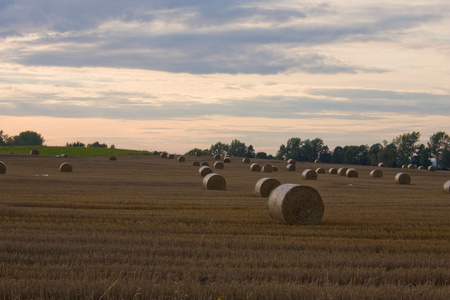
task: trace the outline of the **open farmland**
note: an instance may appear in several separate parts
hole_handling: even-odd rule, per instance
[[[0,176],[0,299],[323,299],[448,299],[450,292],[450,195],[443,193],[442,186],[450,177],[450,172],[383,168],[384,178],[373,178],[368,175],[375,167],[353,166],[359,173],[358,179],[328,174],[329,167],[339,168],[343,165],[297,163],[297,171],[285,171],[286,162],[251,159],[262,164],[269,163],[278,167],[278,173],[250,172],[250,166],[236,157],[221,170],[214,170],[227,180],[226,191],[206,191],[193,161],[208,161],[213,169],[213,157],[187,157],[185,162],[148,155],[122,155],[112,162],[107,156],[63,158],[36,156],[1,155],[0,159],[7,167],[6,174]],[[300,183],[313,187],[321,194],[325,207],[324,218],[319,226],[288,226],[271,220],[267,211],[267,199],[253,196],[255,184],[261,177],[274,177],[282,183]],[[303,180],[303,169],[323,167],[327,174],[319,174],[317,180]],[[395,185],[394,178],[398,172],[409,173],[411,185]],[[64,161],[73,165],[73,173],[61,173],[58,168]]]

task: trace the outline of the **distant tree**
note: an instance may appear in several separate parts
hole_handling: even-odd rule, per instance
[[[266,152],[258,152],[255,157],[261,159],[267,159],[269,158]]]
[[[446,149],[442,151],[442,153],[440,161],[440,168],[443,169],[450,169],[450,149]]]
[[[393,144],[397,146],[398,165],[409,164],[413,155],[414,155],[416,148],[416,144],[420,137],[420,132],[413,132],[411,133],[404,133],[393,139]]]
[[[282,159],[286,160],[289,159],[293,159],[299,161],[303,160],[301,158],[300,147],[302,146],[302,142],[300,138],[296,137],[293,137],[288,140],[286,145],[282,144],[279,149],[276,156],[278,159]]]
[[[194,155],[198,152],[200,152],[202,156],[210,156],[211,154],[211,152],[207,149],[202,150],[198,148],[194,148],[184,154],[186,155]]]
[[[352,145],[350,146],[345,146],[343,149],[344,153],[344,157],[343,162],[345,164],[354,164],[354,165],[358,164],[358,158],[359,150],[359,146]]]
[[[110,149],[115,149],[115,145],[113,143],[110,147]]]
[[[381,162],[379,159],[379,153],[383,150],[383,146],[379,143],[376,143],[371,146],[368,152],[369,157],[371,166],[372,165],[377,165]]]
[[[344,162],[344,154],[345,152],[343,147],[339,146],[338,146],[334,148],[332,156],[332,163],[336,163],[341,164]]]
[[[393,144],[387,144],[387,141],[385,141],[382,150],[378,152],[378,162],[382,162],[388,167],[394,167],[397,165],[396,162],[396,155],[397,147]]]
[[[230,146],[219,141],[220,142],[218,142],[210,147],[209,152],[210,150],[210,155],[222,155],[227,152],[229,152],[229,150]]]
[[[36,132],[32,131],[26,131],[22,132],[18,135],[13,137],[11,141],[7,144],[9,145],[18,146],[42,146],[45,140],[44,139],[42,135]]]
[[[332,154],[329,149],[328,146],[324,145],[319,153],[319,160],[324,163],[331,163],[332,161]]]
[[[249,145],[246,150],[245,157],[252,158],[256,157],[255,156],[255,151],[253,146],[251,145]]]
[[[6,146],[11,143],[12,139],[12,138],[5,134],[4,134],[3,130],[0,130],[0,146]]]
[[[432,165],[431,158],[431,150],[427,147],[423,147],[420,151],[419,155],[420,159],[419,161],[419,165],[424,167],[427,168]]]
[[[66,147],[83,147],[87,146],[83,143],[79,141],[75,141],[77,142],[67,143],[66,142]]]
[[[300,146],[300,155],[299,160],[305,161],[312,162],[319,158],[320,153],[323,151],[325,146],[323,140],[319,138],[315,138],[317,139],[310,140],[308,139],[304,141],[303,142]]]
[[[91,144],[88,144],[87,147],[100,148],[108,148],[108,146],[107,145],[103,143],[104,144],[101,144],[97,141]]]
[[[436,163],[439,168],[440,166],[440,162],[442,155],[443,152],[450,149],[450,137],[446,132],[440,131],[438,132],[433,134],[430,138],[429,143],[428,141],[428,146],[430,149],[432,157],[436,159]]]
[[[229,151],[231,154],[232,155],[238,157],[243,157],[245,156],[247,147],[246,147],[245,143],[238,141],[240,140],[234,139],[231,143],[230,148],[229,146]]]

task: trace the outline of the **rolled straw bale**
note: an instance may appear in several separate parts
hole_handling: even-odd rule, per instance
[[[402,165],[403,170],[404,169],[407,169],[409,167],[407,166],[409,165],[406,164]]]
[[[204,163],[203,161],[201,165],[204,166],[209,166],[209,163],[205,161]]]
[[[118,159],[114,156],[111,156],[109,159],[110,160],[115,161]]]
[[[349,168],[346,172],[346,176],[352,178],[357,178],[359,175],[356,169],[352,168]]]
[[[434,166],[429,166],[428,169],[430,171],[435,171],[438,169]]]
[[[263,166],[261,171],[267,173],[272,173],[273,170],[272,165],[266,164],[264,165]]]
[[[383,162],[379,162],[381,163],[378,163],[378,167],[385,167],[385,164]]]
[[[217,154],[214,156],[215,161],[216,160],[221,160],[222,159],[221,155]]]
[[[317,225],[321,222],[324,212],[324,204],[320,195],[314,188],[305,185],[295,184],[282,184],[273,190],[270,195],[268,201],[268,211],[269,215],[272,219],[292,225]]]
[[[418,170],[424,170],[427,169],[423,166],[420,166],[419,165]]]
[[[209,174],[214,172],[212,170],[209,166],[203,166],[199,168],[199,175],[203,177],[204,177]]]
[[[177,158],[178,162],[185,162],[185,157],[184,156],[180,156]]]
[[[289,164],[296,165],[296,161],[293,159],[289,159],[287,162],[287,164]]]
[[[316,163],[320,163],[322,162],[318,159],[317,159],[313,162]]]
[[[371,177],[381,178],[383,177],[383,173],[382,171],[378,169],[375,169],[371,171],[370,174]]]
[[[0,162],[0,174],[5,174],[6,172],[6,166],[1,160]]]
[[[395,177],[395,183],[400,184],[406,184],[406,185],[410,184],[411,180],[410,176],[408,174],[404,173],[397,173]]]
[[[339,168],[337,171],[337,175],[344,176],[346,176],[346,173],[348,169],[349,168],[343,167]]]
[[[329,171],[330,174],[337,174],[337,169],[333,168],[330,168]]]
[[[200,166],[200,162],[196,161],[194,161],[193,164],[193,166]]]
[[[444,193],[450,194],[450,180],[446,182],[445,182],[443,186],[443,189]]]
[[[255,186],[254,195],[261,197],[268,197],[273,190],[277,187],[281,185],[281,184],[277,179],[271,178],[262,178],[257,181],[257,182]]]
[[[168,153],[166,152],[161,152],[160,157],[163,158],[167,158]]]
[[[318,168],[314,171],[318,174],[325,174],[325,170],[322,168]]]
[[[220,161],[218,161],[214,163],[214,168],[217,169],[224,169],[224,163]]]
[[[231,153],[227,152],[225,152],[224,157],[231,157]]]
[[[242,160],[242,163],[248,163],[246,164],[250,163],[250,158],[246,157],[245,156]]]
[[[261,167],[258,163],[254,163],[250,165],[250,170],[254,172],[259,172],[261,171]]]
[[[286,170],[289,171],[295,171],[296,169],[296,168],[295,164],[289,164],[286,166]]]
[[[220,175],[216,173],[210,173],[205,176],[203,180],[203,185],[205,189],[210,190],[225,190],[226,186],[226,180]]]
[[[61,164],[59,170],[60,168],[60,172],[72,172],[72,165],[70,163],[66,162],[65,162]]]
[[[231,162],[231,158],[227,156],[227,158],[226,156],[223,160],[224,163],[230,163]]]
[[[198,156],[196,157],[201,156],[202,152],[201,154],[201,151],[196,151],[195,154],[195,156]]]
[[[272,171],[276,172],[277,170],[278,172],[278,168],[276,166],[272,165]]]
[[[415,169],[415,165],[413,164],[409,164],[407,168],[410,169]]]
[[[174,154],[168,154],[167,157],[167,159],[174,159],[175,158]]]
[[[39,150],[35,149],[32,149],[30,153],[30,155],[39,155],[40,153],[39,154]]]
[[[314,170],[310,169],[305,169],[302,173],[302,177],[306,180],[317,180],[317,174]]]

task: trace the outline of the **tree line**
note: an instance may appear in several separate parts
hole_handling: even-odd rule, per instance
[[[275,156],[268,155],[264,152],[257,152],[252,145],[246,146],[246,144],[236,139],[229,144],[218,142],[214,144],[208,149],[203,150],[195,148],[186,153],[186,155],[193,154],[199,150],[204,155],[211,155],[228,153],[234,156],[241,157],[273,159],[280,159],[282,160],[293,159],[297,161],[314,162],[316,160],[326,163],[365,165],[377,165],[381,162],[390,167],[400,167],[405,164],[412,164],[427,167],[432,165],[432,159],[434,159],[438,168],[443,169],[450,169],[450,137],[445,131],[440,131],[430,136],[427,144],[418,144],[421,134],[418,132],[404,133],[394,138],[389,143],[386,139],[381,143],[376,143],[371,146],[365,145],[357,145],[337,146],[331,151],[321,138],[309,139],[303,140],[297,137],[293,137],[288,140],[286,144],[281,144]]]

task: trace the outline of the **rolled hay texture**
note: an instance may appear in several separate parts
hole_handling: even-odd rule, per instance
[[[296,165],[296,161],[293,159],[289,159],[287,162],[287,164],[289,164]]]
[[[110,160],[115,161],[118,159],[114,156],[111,156],[109,159]]]
[[[202,164],[200,165],[205,166],[209,166],[209,163],[207,162],[202,162]]]
[[[415,165],[413,164],[409,164],[407,168],[410,169],[415,169]]]
[[[224,169],[224,163],[220,161],[218,161],[214,163],[214,168],[217,169]]]
[[[419,165],[418,170],[424,170],[427,169],[423,166],[420,166]]]
[[[289,164],[286,166],[286,170],[289,171],[295,171],[296,169],[296,168],[295,164]]]
[[[61,164],[59,170],[60,168],[60,172],[72,172],[73,169],[71,164],[66,162],[65,162]]]
[[[196,157],[201,156],[202,152],[201,154],[201,151],[196,151],[195,154],[195,156],[198,156]]]
[[[265,198],[269,196],[272,191],[276,188],[282,184],[276,179],[272,178],[262,178],[257,181],[257,182],[255,186],[254,195],[259,197],[263,197]]]
[[[337,169],[333,168],[330,168],[329,170],[329,174],[337,174]]]
[[[185,162],[185,157],[184,156],[180,156],[177,158],[178,162]]]
[[[287,224],[294,225],[317,225],[321,222],[324,212],[324,204],[318,191],[311,187],[305,185],[295,184],[282,184],[273,190],[270,195],[268,201],[268,212],[270,217],[274,220],[280,221]]]
[[[352,178],[357,178],[359,175],[357,171],[353,168],[349,168],[346,172],[346,176]]]
[[[314,170],[310,169],[305,169],[302,173],[302,177],[306,180],[317,180],[318,175],[317,174]]]
[[[444,193],[450,194],[450,180],[446,182],[445,182],[443,186],[443,189]]]
[[[242,163],[246,163],[246,164],[250,163],[250,158],[246,157],[245,156],[242,160]]]
[[[320,163],[322,162],[318,159],[317,159],[313,162],[316,163]]]
[[[203,177],[204,177],[209,174],[214,172],[212,170],[209,166],[203,166],[199,168],[199,175]]]
[[[162,152],[160,155],[161,158],[167,158],[168,153],[166,152]]]
[[[250,170],[253,172],[259,172],[261,171],[261,167],[258,163],[254,163],[250,165]]]
[[[272,169],[274,172],[278,171],[278,168],[277,167],[272,165]]]
[[[174,159],[175,158],[174,154],[168,154],[167,157],[167,159]]]
[[[346,176],[346,171],[347,173],[348,168],[342,167],[343,168],[339,168],[337,171],[337,175],[342,176]]]
[[[35,149],[32,149],[30,152],[30,155],[39,155],[40,153],[39,154],[39,150]]]
[[[230,163],[231,162],[231,158],[227,156],[227,158],[226,156],[223,160],[224,163]]]
[[[200,162],[196,161],[194,161],[193,164],[193,166],[200,166]]]
[[[383,172],[382,171],[378,169],[375,169],[371,171],[370,174],[371,177],[380,178],[384,177],[383,176]]]
[[[429,166],[428,169],[430,171],[435,171],[438,169],[434,166]]]
[[[383,162],[379,162],[381,163],[378,163],[378,167],[385,167],[385,164]]]
[[[266,164],[264,165],[263,166],[261,171],[267,173],[272,173],[273,170],[272,165]]]
[[[409,175],[405,173],[397,173],[395,177],[395,183],[398,184],[405,184],[407,185],[411,183],[411,179]]]
[[[6,172],[6,166],[1,160],[0,162],[0,174],[5,174]]]
[[[215,161],[216,160],[221,160],[222,159],[221,155],[217,154],[214,156]]]
[[[226,186],[226,180],[220,175],[216,173],[211,173],[206,175],[203,179],[203,185],[205,189],[210,190],[225,190]]]
[[[408,167],[409,166],[405,164],[403,165],[402,166],[403,169],[407,169]]]
[[[322,168],[318,168],[315,170],[317,174],[325,174],[325,170]]]

